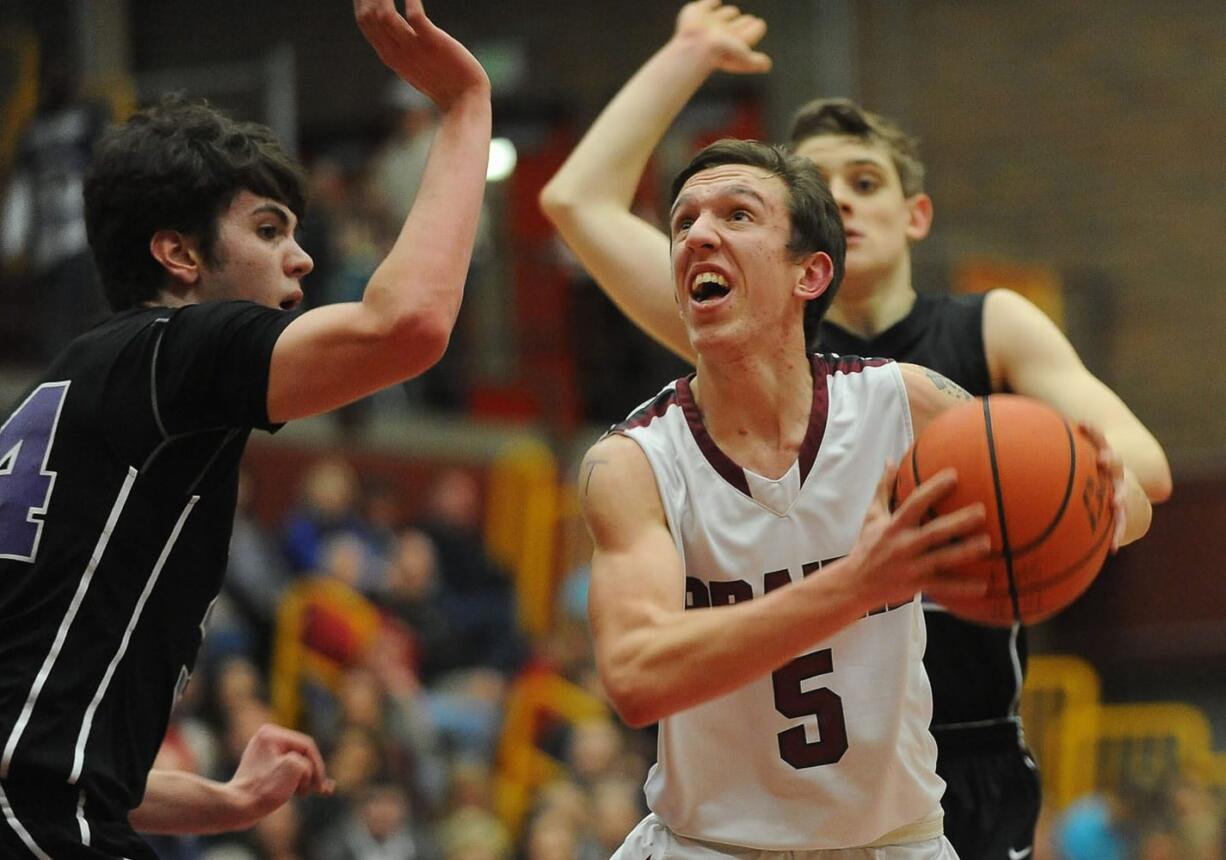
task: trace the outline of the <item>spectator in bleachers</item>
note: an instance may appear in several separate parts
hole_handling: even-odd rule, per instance
[[[506,571],[492,559],[485,545],[482,527],[481,490],[475,476],[469,471],[456,468],[443,471],[428,492],[423,516],[417,524],[435,543],[441,577],[441,600],[457,635],[465,644],[465,664],[491,667],[505,676],[513,675],[527,660],[528,646],[518,626],[514,588]]]
[[[592,823],[591,832],[595,842],[594,856],[607,859],[619,848],[626,836],[646,813],[641,780],[621,775],[602,777],[591,787],[592,809]]]
[[[286,517],[282,527],[282,549],[292,571],[299,574],[317,570],[322,564],[321,548],[328,538],[343,534],[364,537],[365,531],[358,505],[359,493],[357,473],[347,461],[337,455],[321,459],[312,465],[304,477],[300,499]]]
[[[505,827],[493,813],[472,807],[466,807],[450,815],[440,826],[440,834],[445,860],[509,860],[511,854],[510,839]]]
[[[453,752],[485,758],[492,755],[501,718],[500,711],[507,681],[500,669],[481,660],[482,647],[476,647],[463,627],[470,622],[457,620],[454,608],[463,597],[455,594],[449,598],[441,580],[436,549],[431,538],[422,530],[410,528],[401,531],[386,577],[386,587],[381,601],[388,614],[406,626],[413,637],[417,674],[424,686],[435,725]]]
[[[345,672],[338,695],[340,724],[342,728],[355,727],[367,730],[381,741],[383,770],[410,789],[410,799],[416,807],[428,812],[440,809],[444,801],[447,785],[447,771],[437,732],[424,699],[412,676],[400,667],[369,668],[359,667]]]
[[[577,723],[571,728],[567,751],[567,762],[578,783],[590,792],[603,778],[623,775],[625,744],[622,731],[612,718],[607,716],[591,718]]]
[[[87,241],[83,197],[84,177],[95,145],[112,117],[108,104],[82,97],[79,70],[70,58],[51,56],[43,64],[36,115],[21,134],[14,168],[0,204],[0,262],[9,271],[23,270],[35,317],[24,322],[35,338],[33,361],[42,364],[50,361],[68,342],[108,313]]]
[[[587,860],[587,854],[583,851],[581,834],[572,821],[562,812],[541,811],[533,815],[526,826],[520,856],[521,860]]]
[[[399,783],[382,778],[367,785],[362,789],[353,806],[331,831],[321,836],[314,854],[316,860],[439,860],[440,853],[430,830],[414,816],[410,799]]]
[[[279,603],[290,581],[285,560],[280,549],[256,519],[252,507],[254,489],[250,472],[244,469],[239,476],[238,502],[230,546],[230,553],[221,594],[211,614],[205,646],[207,655],[213,659],[233,653],[247,654],[262,670],[267,670]]]

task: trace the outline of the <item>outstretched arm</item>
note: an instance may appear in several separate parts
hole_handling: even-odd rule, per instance
[[[669,261],[669,239],[658,228],[630,212],[634,194],[650,156],[667,129],[702,83],[716,70],[743,73],[766,72],[770,67],[769,57],[752,49],[765,33],[765,22],[714,0],[696,0],[681,9],[673,37],[627,82],[590,128],[566,162],[541,192],[540,203],[545,213],[598,284],[631,320],[665,346],[691,362],[695,359],[675,305]]]
[[[273,348],[267,408],[272,422],[321,413],[427,370],[442,356],[458,313],[476,231],[484,189],[491,124],[490,86],[483,69],[463,46],[428,20],[419,0],[407,0],[404,17],[397,11],[394,0],[354,0],[355,15],[361,30],[385,64],[435,103],[442,115],[414,205],[392,249],[370,279],[361,301],[326,306],[307,312],[288,326]]]
[[[1122,400],[1086,368],[1072,345],[1052,321],[1023,296],[1008,290],[998,289],[988,294],[984,312],[984,341],[987,346],[993,390],[1007,390],[1042,400],[1071,419],[1088,422],[1098,427],[1153,503],[1165,501],[1171,493],[1172,481],[1168,461],[1160,444]]]
[[[775,669],[879,606],[906,602],[919,591],[948,596],[982,593],[986,584],[949,569],[987,554],[990,541],[981,531],[985,511],[979,504],[922,523],[929,507],[955,487],[951,469],[926,481],[891,515],[886,504],[896,468],[887,469],[866,515],[861,533],[848,556],[803,579],[752,600],[716,607],[685,610],[685,570],[675,547],[648,460],[634,441],[612,435],[595,444],[586,457],[579,476],[581,509],[594,541],[589,607],[598,671],[611,703],[626,723],[638,727],[727,693]]]
[[[306,735],[266,723],[249,741],[234,775],[228,782],[222,783],[182,771],[155,769],[150,772],[141,805],[129,814],[129,824],[139,832],[179,835],[216,833],[247,829],[288,801],[290,797],[314,792],[331,793],[333,784],[324,777],[324,764],[315,743]]]

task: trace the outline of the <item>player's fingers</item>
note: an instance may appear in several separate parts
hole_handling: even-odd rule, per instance
[[[981,530],[986,518],[986,507],[980,502],[974,502],[956,510],[939,516],[924,524],[920,530],[922,544],[926,547],[934,547],[958,539],[968,537]]]
[[[270,723],[262,726],[260,730],[279,752],[294,753],[300,756],[308,763],[312,785],[317,790],[322,789],[325,779],[325,766],[322,755],[315,742],[310,736],[300,732]]]
[[[925,480],[919,483],[909,496],[895,511],[895,521],[904,526],[912,526],[920,522],[931,507],[954,490],[957,483],[957,473],[953,468],[944,468]]]
[[[281,784],[292,788],[292,793],[299,796],[303,796],[310,793],[313,787],[313,777],[311,763],[306,757],[294,751],[290,751],[283,754],[277,764],[278,780]]]
[[[739,8],[734,5],[727,5],[716,8],[712,13],[712,17],[721,21],[731,21],[741,14]]]
[[[980,579],[983,577],[965,569],[958,569],[971,562],[978,561],[988,556],[991,550],[991,538],[985,534],[977,534],[961,539],[952,541],[929,551],[927,555],[935,570],[939,571],[942,579]]]

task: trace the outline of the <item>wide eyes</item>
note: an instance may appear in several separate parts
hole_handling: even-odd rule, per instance
[[[673,235],[679,235],[690,229],[693,225],[695,220],[693,216],[686,215],[677,218],[673,225]],[[749,210],[742,208],[738,208],[728,213],[727,220],[734,222],[745,222],[752,221],[753,215]]]

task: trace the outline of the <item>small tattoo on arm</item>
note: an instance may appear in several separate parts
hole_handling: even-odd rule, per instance
[[[588,461],[588,468],[583,490],[583,496],[586,498],[588,494],[593,473],[597,465],[606,464],[606,460],[597,459]]]
[[[959,400],[969,400],[973,399],[972,395],[956,383],[939,373],[928,368],[924,368],[924,372],[937,389]]]

